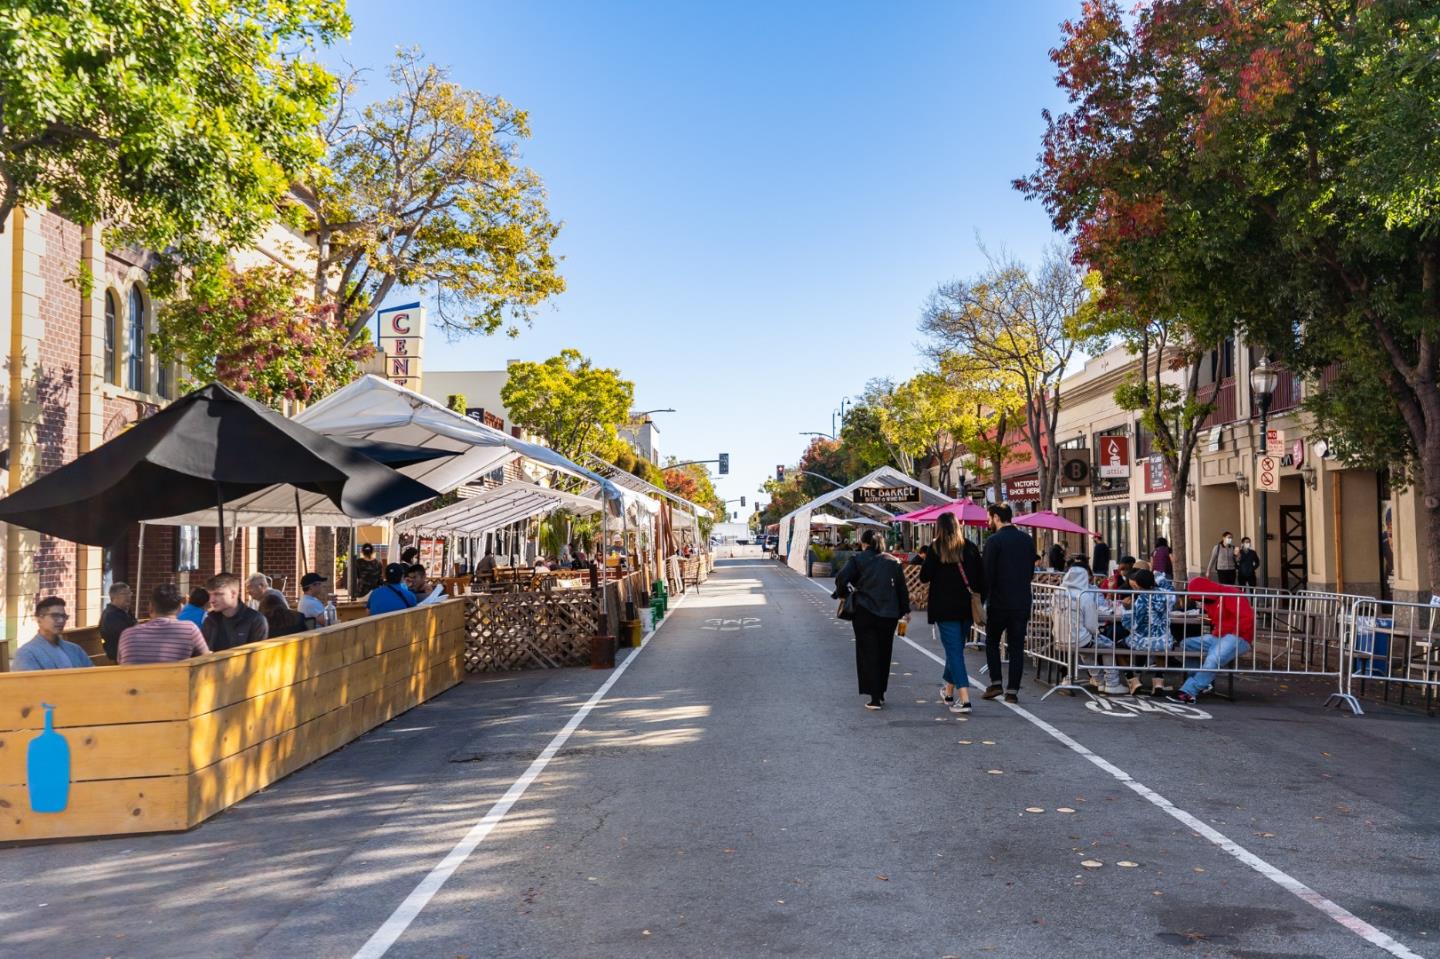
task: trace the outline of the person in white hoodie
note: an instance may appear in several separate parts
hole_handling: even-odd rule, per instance
[[[1063,597],[1058,597],[1053,614],[1055,634],[1058,642],[1068,642],[1079,648],[1091,647],[1114,648],[1113,640],[1100,631],[1099,602],[1101,593],[1091,585],[1089,572],[1083,563],[1076,563],[1068,568],[1062,581]],[[1129,690],[1121,681],[1119,670],[1115,668],[1105,669],[1102,683],[1099,669],[1089,669],[1091,678],[1103,693],[1111,695],[1125,694]]]

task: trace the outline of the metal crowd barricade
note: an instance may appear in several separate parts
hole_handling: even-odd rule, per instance
[[[1278,590],[1245,590],[1242,594],[1186,590],[1112,591],[1104,593],[1092,587],[1078,594],[1037,582],[1032,588],[1037,612],[1031,621],[1032,635],[1038,638],[1032,653],[1037,659],[1062,665],[1069,672],[1047,695],[1061,689],[1079,690],[1094,698],[1090,690],[1079,683],[1081,672],[1106,670],[1212,672],[1217,676],[1268,675],[1334,680],[1335,688],[1325,704],[1338,703],[1360,716],[1364,712],[1350,690],[1350,650],[1354,648],[1355,599],[1334,594],[1293,594]],[[1209,657],[1206,646],[1214,647],[1213,624],[1203,620],[1197,609],[1216,598],[1231,618],[1253,617],[1253,642],[1226,663]],[[1137,597],[1162,595],[1170,635],[1155,640],[1156,649],[1131,649],[1125,644],[1132,624],[1128,611]],[[1425,648],[1433,663],[1433,644]],[[1201,640],[1199,635],[1212,635],[1211,641]],[[1431,633],[1440,623],[1429,623]]]
[[[1346,677],[1352,689],[1355,681],[1360,681],[1362,693],[1367,682],[1383,683],[1387,702],[1391,684],[1400,687],[1400,703],[1405,703],[1405,691],[1413,686],[1423,690],[1426,711],[1433,711],[1440,685],[1440,606],[1363,598],[1355,603],[1347,627],[1351,666]]]

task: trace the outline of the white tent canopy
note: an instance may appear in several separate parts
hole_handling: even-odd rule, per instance
[[[711,512],[705,508],[613,465],[605,462],[593,454],[586,453],[580,458],[592,467],[596,472],[624,488],[639,493],[651,494],[667,499],[697,517],[713,518]]]
[[[322,434],[457,451],[457,455],[402,467],[401,471],[443,494],[503,467],[519,456],[593,484],[596,494],[612,502],[613,515],[618,515],[623,493],[615,484],[547,448],[515,438],[448,409],[433,400],[375,376],[367,374],[297,415],[296,421]],[[296,526],[296,488],[284,484],[226,503],[225,516],[239,526]],[[359,520],[391,517],[350,518],[342,513],[322,495],[299,491],[299,506],[307,525],[346,526]],[[210,525],[214,520],[214,510],[148,521],[160,525]]]
[[[854,491],[863,487],[896,489],[909,487],[917,491],[921,502],[926,505],[938,505],[951,502],[951,498],[889,466],[883,466],[851,484],[825,493],[781,518],[779,522],[779,546],[789,566],[799,572],[805,572],[810,528],[814,511],[822,507],[828,507],[861,518],[889,521],[895,517],[914,508],[913,504],[904,504],[893,509],[879,505],[854,503]]]
[[[597,500],[525,483],[514,483],[486,490],[475,496],[463,499],[445,507],[397,522],[396,529],[403,532],[427,531],[479,535],[518,521],[564,509],[579,515],[594,514],[602,508]]]

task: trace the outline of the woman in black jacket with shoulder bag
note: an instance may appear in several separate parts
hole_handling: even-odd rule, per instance
[[[896,625],[901,618],[908,619],[910,608],[903,568],[894,558],[882,552],[883,538],[872,529],[861,535],[862,551],[852,557],[836,578],[836,598],[848,596],[853,615],[852,624],[855,636],[857,674],[860,694],[870,697],[864,708],[874,710],[881,709],[888,684]]]
[[[969,678],[964,657],[965,644],[974,621],[972,597],[983,596],[983,563],[978,549],[961,535],[958,522],[954,514],[942,513],[937,519],[937,537],[920,572],[920,580],[930,586],[926,605],[929,622],[935,626],[945,652],[942,697],[953,713],[970,712]]]

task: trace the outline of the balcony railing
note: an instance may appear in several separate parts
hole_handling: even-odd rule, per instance
[[[1202,402],[1213,403],[1214,407],[1201,426],[1206,428],[1231,422],[1237,418],[1235,381],[1232,377],[1223,381],[1217,386],[1213,384],[1199,388],[1198,397]]]

